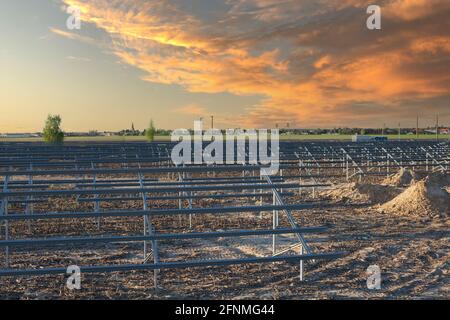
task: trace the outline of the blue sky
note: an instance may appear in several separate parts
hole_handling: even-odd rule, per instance
[[[191,93],[176,84],[162,84],[147,82],[141,79],[143,72],[137,68],[121,63],[117,57],[104,48],[89,43],[65,38],[51,32],[51,28],[65,30],[67,15],[61,8],[62,4],[56,1],[2,1],[0,5],[1,54],[0,58],[1,74],[1,105],[0,132],[33,131],[40,130],[47,114],[61,114],[65,129],[71,131],[96,129],[101,130],[117,130],[130,127],[132,122],[139,128],[145,128],[152,117],[160,127],[173,128],[187,126],[198,116],[184,113],[178,115],[176,110],[190,106],[207,106],[204,117],[208,117],[210,113],[219,114],[225,109],[228,115],[234,107],[236,112],[243,106],[249,106],[258,101],[258,97],[238,96],[226,92],[217,94]],[[89,24],[83,24],[80,34],[107,41],[109,35]]]

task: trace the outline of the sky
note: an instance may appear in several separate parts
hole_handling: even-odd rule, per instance
[[[367,8],[373,1],[351,0],[119,0],[1,0],[0,5],[0,132],[39,132],[48,114],[61,114],[64,131],[119,130],[133,126],[143,130],[152,118],[158,128],[192,128],[194,119],[214,117],[218,128],[272,128],[276,125],[305,128],[324,127],[397,127],[399,122],[403,127],[415,127],[417,114],[422,126],[433,126],[437,113],[442,124],[450,126],[450,0],[376,0],[381,9],[381,30],[369,30],[366,26]],[[68,7],[80,8],[82,28],[73,30],[67,27]]]

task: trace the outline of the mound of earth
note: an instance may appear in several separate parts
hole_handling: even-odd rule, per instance
[[[443,187],[450,187],[450,174],[446,173],[438,172],[434,172],[436,173],[432,173],[428,176],[430,183]]]
[[[424,179],[414,183],[402,193],[390,201],[380,206],[380,211],[400,215],[413,215],[422,216],[426,215],[434,217],[437,216],[445,217],[450,215],[450,194],[446,191],[446,186],[449,182],[449,177],[445,174],[432,174]]]
[[[409,185],[420,179],[416,173],[411,170],[403,168],[401,168],[398,172],[388,177],[384,180],[383,179],[383,184],[388,185],[400,187],[407,185]]]
[[[401,192],[398,188],[386,185],[367,184],[359,183],[344,183],[336,185],[332,188],[321,192],[321,196],[326,197],[338,202],[368,203],[383,203],[392,199],[396,196]]]

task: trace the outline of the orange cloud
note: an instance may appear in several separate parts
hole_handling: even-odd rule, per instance
[[[57,28],[50,28],[49,30],[53,33],[59,36],[73,40],[76,40],[85,43],[92,44],[96,44],[95,38],[94,40],[93,38],[86,36],[82,35],[72,32],[65,31]]]
[[[387,3],[385,10],[384,10],[388,17],[400,18],[404,20],[410,21],[424,18],[431,15],[435,14],[436,12],[448,10],[450,9],[450,2],[446,0],[395,0]]]
[[[204,108],[198,105],[194,104],[190,104],[185,106],[184,106],[175,110],[177,112],[179,112],[183,114],[194,116],[201,116],[207,114],[207,110]]]
[[[227,3],[222,12],[214,12],[215,20],[199,15],[176,2],[166,0],[154,1],[65,0],[66,5],[80,6],[83,21],[94,24],[108,33],[111,38],[111,50],[124,62],[145,71],[144,80],[157,83],[182,85],[187,91],[210,93],[228,92],[238,95],[259,95],[263,97],[259,104],[247,108],[235,118],[241,126],[267,126],[276,121],[297,121],[302,124],[329,123],[337,118],[351,120],[369,119],[376,115],[377,105],[381,116],[395,115],[412,101],[422,101],[426,105],[430,99],[450,95],[450,81],[447,70],[450,66],[449,50],[450,36],[442,31],[442,26],[449,23],[444,19],[450,15],[448,1],[438,0],[432,3],[423,0],[379,0],[382,7],[382,31],[369,31],[365,26],[367,1],[357,0],[288,0],[280,2],[273,0],[239,0]],[[202,115],[207,110],[195,105],[189,105],[178,110],[187,114]],[[417,19],[422,19],[420,25],[412,23]]]

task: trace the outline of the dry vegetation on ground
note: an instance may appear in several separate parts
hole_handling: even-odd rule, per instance
[[[160,289],[154,290],[153,272],[130,272],[83,275],[81,291],[71,291],[65,288],[65,276],[13,277],[1,278],[0,299],[135,299],[139,298],[166,299],[192,298],[197,299],[248,299],[252,298],[273,299],[362,298],[406,298],[410,299],[431,298],[450,299],[450,258],[449,243],[450,237],[449,202],[446,190],[449,186],[448,175],[434,175],[421,179],[413,174],[403,172],[378,182],[338,184],[319,192],[314,199],[310,193],[290,197],[288,203],[322,199],[332,202],[333,206],[293,212],[294,216],[306,225],[330,225],[331,229],[324,234],[307,236],[315,251],[347,251],[346,255],[338,260],[309,262],[305,264],[305,282],[299,282],[299,265],[290,263],[165,270],[159,274]],[[12,268],[29,268],[43,266],[57,266],[126,263],[140,263],[142,259],[142,243],[129,244],[90,245],[65,247],[50,251],[40,248],[25,250],[14,249],[11,253]],[[172,261],[271,255],[272,237],[249,237],[241,239],[191,240],[160,242],[161,260]],[[139,234],[142,230],[142,220],[137,218],[110,218],[101,220],[100,231],[94,218],[81,221],[69,219],[50,222],[38,221],[33,223],[30,231],[25,223],[11,223],[11,237],[25,236],[42,237],[54,234],[76,235],[85,234]],[[195,216],[193,220],[194,231],[254,228],[271,228],[272,213],[264,213],[261,218],[256,214],[244,213],[236,215],[209,215]],[[49,204],[35,204],[35,210],[92,210],[92,204],[79,205],[75,200],[53,199]],[[164,217],[155,220],[158,232],[189,232],[187,220],[176,217]],[[381,268],[382,276],[381,290],[369,290],[366,285],[367,267],[376,264]],[[249,204],[247,199],[221,201],[203,200],[194,201],[194,206],[229,205]],[[110,204],[101,208],[141,208],[141,201]],[[295,242],[293,238],[279,236],[279,249]],[[175,201],[153,203],[151,208],[175,207]],[[287,220],[282,218],[281,225],[287,226]]]

